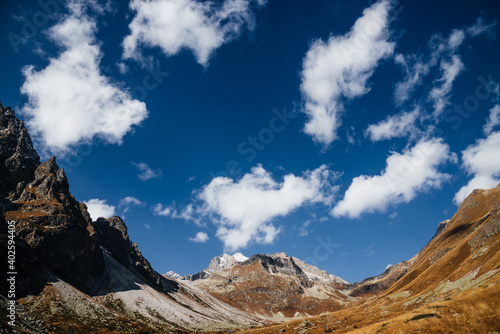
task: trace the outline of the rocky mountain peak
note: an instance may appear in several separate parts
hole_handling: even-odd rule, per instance
[[[181,276],[175,272],[174,271],[170,271],[162,275],[165,276],[163,277],[170,278],[176,280],[181,279]]]
[[[274,258],[278,258],[279,257],[284,258],[288,257],[287,253],[285,252],[280,252],[276,253],[269,255]]]
[[[309,281],[307,276],[302,270],[295,262],[292,258],[287,256],[286,253],[277,253],[270,255],[264,254],[263,253],[252,256],[249,260],[250,263],[258,261],[265,270],[271,274],[281,274],[297,276],[305,285],[311,285],[305,282]]]
[[[92,223],[93,227],[96,232],[96,238],[98,243],[102,249],[107,252],[117,261],[126,268],[131,268],[154,287],[161,290],[161,275],[154,271],[151,265],[142,255],[138,248],[138,246],[130,241],[126,226],[123,220],[117,216],[106,219],[101,217]]]
[[[246,257],[241,253],[236,253],[232,255],[224,253],[212,259],[207,269],[204,270],[207,272],[214,272],[230,268],[236,264],[237,263],[245,261],[249,259]]]
[[[40,164],[37,168],[34,174],[34,180],[30,182],[21,194],[18,201],[27,202],[39,199],[40,200],[53,200],[70,205],[76,206],[80,206],[80,205],[71,194],[69,190],[69,184],[63,168],[59,169],[54,156],[47,161]],[[84,213],[86,223],[89,225],[90,221]]]
[[[39,179],[50,174],[55,173],[59,170],[59,166],[57,164],[55,156],[53,156],[48,160],[40,164],[35,173],[35,178]]]
[[[317,282],[317,281],[328,282],[347,284],[347,282],[341,278],[331,274],[324,270],[322,270],[315,266],[309,264],[295,257],[292,257],[295,263],[306,275],[310,280]]]
[[[17,185],[21,182],[25,182],[33,178],[33,174],[40,162],[40,158],[34,148],[30,137],[22,121],[17,118],[14,111],[9,107],[3,107],[0,103],[0,194],[6,194],[11,192],[16,189]]]

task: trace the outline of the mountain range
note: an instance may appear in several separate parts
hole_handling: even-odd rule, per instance
[[[59,168],[55,156],[42,163],[22,121],[17,118],[13,110],[0,104],[0,210],[1,256],[6,259],[9,226],[14,225],[16,252],[15,326],[9,325],[8,308],[12,301],[7,280],[1,280],[0,325],[3,333],[190,333],[194,332],[303,333],[487,333],[500,331],[500,186],[487,190],[475,190],[464,201],[451,219],[437,224],[436,235],[411,259],[389,267],[383,274],[350,284],[334,275],[284,253],[254,255],[248,258],[240,253],[218,255],[200,272],[182,277],[172,271],[161,276],[142,255],[137,244],[130,240],[125,222],[119,217],[91,219],[85,204],[76,200],[72,194],[64,170]]]

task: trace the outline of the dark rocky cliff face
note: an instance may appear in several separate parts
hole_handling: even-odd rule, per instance
[[[97,238],[99,245],[111,254],[113,258],[127,268],[132,268],[149,283],[158,290],[162,290],[162,280],[161,275],[154,271],[150,264],[142,255],[138,248],[137,244],[131,242],[128,235],[126,225],[120,217],[115,216],[109,219],[99,218],[93,224],[94,228],[97,233]]]
[[[33,178],[35,170],[40,162],[40,159],[32,144],[31,140],[25,127],[22,121],[16,118],[14,111],[9,107],[5,108],[0,104],[0,195],[4,195],[13,191],[21,182],[21,186],[25,182]]]
[[[153,270],[147,260],[143,258],[137,246],[130,241],[124,222],[118,217],[92,222],[85,205],[74,198],[69,189],[69,185],[64,170],[59,168],[54,157],[42,163],[32,144],[30,137],[22,121],[16,118],[14,111],[0,105],[0,233],[7,233],[7,221],[14,221],[16,227],[18,259],[18,285],[17,298],[30,294],[37,294],[45,283],[53,277],[58,277],[87,294],[93,294],[107,286],[103,279],[105,268],[103,249],[108,250],[114,258],[126,267],[135,271],[155,288],[161,290],[163,281],[158,273]],[[2,281],[2,293],[6,285]],[[5,252],[4,246],[0,252]]]

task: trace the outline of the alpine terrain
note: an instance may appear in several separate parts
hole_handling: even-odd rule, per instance
[[[285,253],[257,254],[247,258],[242,253],[218,255],[200,272],[182,277],[172,271],[161,276],[142,255],[137,244],[130,240],[125,222],[119,217],[91,219],[86,206],[73,197],[64,170],[59,168],[55,157],[41,162],[23,122],[17,118],[13,110],[0,104],[0,232],[2,236],[1,256],[6,260],[9,231],[14,230],[16,247],[15,324],[9,324],[10,286],[7,280],[2,280],[0,319],[1,333],[191,333],[195,332],[296,333],[492,333],[500,332],[500,186],[487,190],[476,190],[465,199],[451,219],[437,224],[437,231],[428,244],[412,258],[388,268],[382,275],[351,283]]]

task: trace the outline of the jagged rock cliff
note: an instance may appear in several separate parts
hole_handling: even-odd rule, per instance
[[[15,190],[19,184],[21,189],[26,181],[33,179],[34,173],[36,168],[40,162],[40,158],[34,148],[23,122],[16,117],[14,111],[9,107],[4,108],[0,103],[0,177],[0,201],[3,202],[5,195]]]

